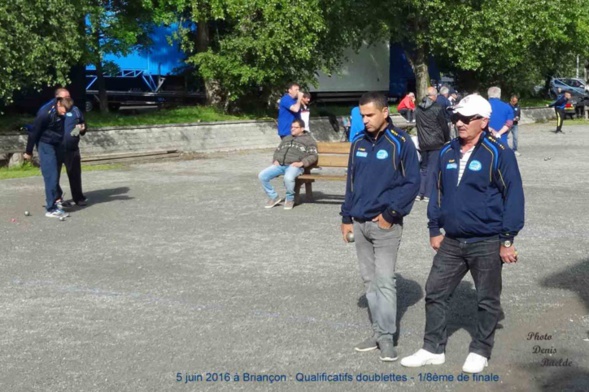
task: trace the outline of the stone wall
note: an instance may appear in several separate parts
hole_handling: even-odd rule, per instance
[[[279,142],[274,121],[237,121],[235,122],[218,122],[129,127],[112,127],[96,129],[90,129],[82,139],[80,146],[84,156],[88,157],[106,154],[131,153],[172,150],[184,152],[211,152],[269,148],[274,148]],[[339,118],[333,117],[323,117],[311,119],[311,128],[316,139],[322,141],[339,141],[344,139],[344,131]],[[24,151],[26,144],[26,135],[16,133],[0,135],[0,157]],[[550,120],[555,118],[553,109],[543,108],[523,108],[521,124]],[[409,125],[401,117],[396,115],[392,119],[397,126],[405,127]]]

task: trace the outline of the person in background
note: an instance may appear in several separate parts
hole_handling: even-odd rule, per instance
[[[559,133],[564,134],[562,127],[565,116],[565,107],[567,103],[571,100],[571,95],[568,91],[563,94],[560,94],[555,101],[546,106],[549,107],[554,107],[556,115],[557,121],[557,126],[555,132],[557,134]]]
[[[282,200],[270,183],[271,180],[281,175],[284,176],[284,184],[286,191],[284,210],[290,210],[294,207],[295,187],[296,178],[304,172],[304,168],[311,166],[317,162],[318,158],[317,144],[314,138],[304,130],[304,122],[300,119],[295,119],[291,125],[291,135],[283,138],[273,155],[273,161],[272,165],[261,171],[258,176],[263,188],[269,199],[264,207],[268,209],[279,204]]]
[[[494,86],[488,89],[488,102],[491,104],[492,110],[491,116],[489,120],[489,129],[496,138],[500,138],[503,143],[508,147],[508,133],[513,124],[513,110],[510,105],[501,100],[501,88]]]
[[[287,91],[279,101],[279,110],[277,122],[278,128],[278,134],[281,139],[291,135],[291,125],[294,120],[300,118],[300,113],[303,97],[303,93],[299,91],[301,87],[296,83],[289,83]]]
[[[446,120],[445,111],[437,101],[437,92],[435,87],[428,87],[427,91],[428,95],[417,105],[415,113],[417,133],[421,155],[420,172],[421,170],[421,183],[419,193],[415,201],[429,201],[436,179],[436,172],[438,164],[438,157],[440,149],[450,140],[450,131]]]
[[[353,141],[358,134],[364,130],[364,125],[362,117],[359,106],[356,106],[352,109],[350,118],[351,122],[350,130],[348,140]]]
[[[408,122],[414,122],[415,96],[413,92],[409,92],[401,101],[397,107],[397,112],[403,116]]]
[[[512,149],[517,157],[521,155],[518,150],[518,123],[520,119],[521,114],[521,110],[518,103],[518,97],[513,94],[510,100],[510,105],[512,108],[514,113],[513,118],[513,124],[511,129],[512,139]]]
[[[305,92],[304,91],[303,96],[301,103],[300,116],[301,119],[305,124],[304,130],[307,132],[310,132],[310,110],[309,105],[311,101],[311,95],[309,92]]]

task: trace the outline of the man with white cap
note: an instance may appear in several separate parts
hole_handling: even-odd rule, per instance
[[[470,95],[461,100],[452,116],[452,121],[456,126],[459,136],[441,149],[437,173],[438,183],[428,206],[428,214],[431,246],[437,252],[426,284],[426,321],[423,348],[412,355],[402,359],[401,364],[407,367],[418,367],[430,364],[441,364],[445,362],[445,349],[447,341],[447,310],[450,297],[469,270],[475,283],[478,306],[476,331],[469,348],[469,353],[462,368],[464,372],[479,373],[487,366],[493,346],[495,330],[501,314],[502,265],[517,262],[517,253],[513,245],[515,237],[524,226],[524,196],[521,178],[514,152],[490,134],[488,126],[492,109],[488,101],[478,95]]]

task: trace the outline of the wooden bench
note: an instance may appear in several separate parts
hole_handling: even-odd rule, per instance
[[[313,201],[312,184],[315,180],[336,181],[345,181],[347,176],[343,169],[347,168],[349,155],[351,144],[348,142],[317,142],[318,152],[318,161],[316,165],[306,168],[303,174],[297,177],[295,185],[295,204],[300,204],[300,191],[303,184],[305,185],[305,193],[307,202]],[[316,167],[327,168],[342,168],[342,173],[338,175],[317,173],[311,173],[311,170]]]

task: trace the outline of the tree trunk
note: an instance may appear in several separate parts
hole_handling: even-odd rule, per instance
[[[223,107],[222,89],[218,80],[210,79],[212,80],[205,79],[204,81],[206,100],[206,104],[209,105],[219,107]],[[204,18],[198,21],[197,28],[196,47],[197,53],[204,53],[209,49],[211,40],[209,23]]]
[[[104,72],[102,64],[102,56],[100,52],[100,32],[97,28],[94,32],[94,38],[96,46],[96,54],[97,60],[95,65],[96,69],[97,76],[97,80],[96,82],[99,94],[99,105],[101,113],[108,113],[108,97],[107,97],[105,81],[103,72]]]
[[[430,85],[429,71],[428,67],[427,58],[427,48],[422,46],[423,47],[417,47],[415,51],[413,64],[416,81],[416,90],[415,94],[418,102],[422,100],[427,94],[427,89]]]

